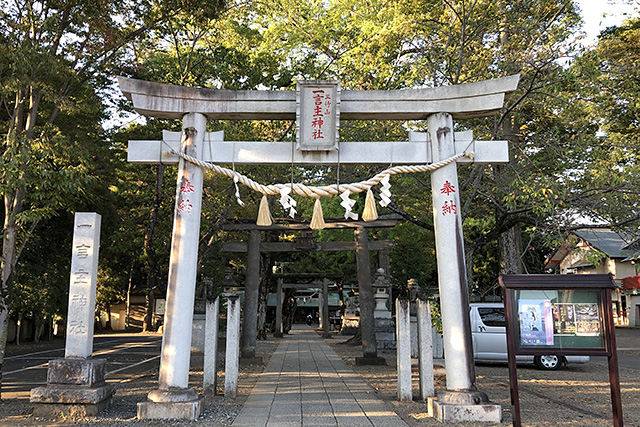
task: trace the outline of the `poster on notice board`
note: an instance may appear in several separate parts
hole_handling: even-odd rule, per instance
[[[532,346],[548,346],[554,344],[554,325],[551,307],[551,301],[547,299],[542,300],[526,299],[522,299],[518,301],[518,312],[520,327],[520,331],[521,345]]]

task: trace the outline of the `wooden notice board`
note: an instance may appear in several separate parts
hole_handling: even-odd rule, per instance
[[[521,427],[516,360],[516,355],[547,355],[552,354],[561,357],[569,355],[606,356],[608,360],[614,427],[623,427],[623,423],[618,366],[611,299],[611,291],[617,287],[611,275],[595,275],[501,275],[499,281],[504,290],[509,372],[512,404],[514,409],[513,423],[515,427]]]

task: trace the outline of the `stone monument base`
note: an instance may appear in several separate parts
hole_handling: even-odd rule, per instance
[[[204,399],[201,397],[193,401],[179,402],[152,402],[150,401],[138,403],[137,416],[138,419],[174,419],[197,420],[204,410]]]
[[[110,396],[109,398],[98,402],[94,404],[90,403],[83,404],[67,403],[55,403],[51,402],[43,403],[34,403],[33,416],[40,418],[81,418],[95,416],[100,412],[106,409],[112,403],[112,399]]]
[[[430,416],[441,422],[449,423],[456,422],[469,422],[467,421],[500,423],[502,420],[502,410],[501,406],[489,402],[486,394],[478,391],[458,392],[445,391],[438,393],[438,397],[428,397],[428,412]]]
[[[31,392],[30,400],[34,405],[33,416],[46,418],[61,417],[78,417],[93,416],[108,407],[116,390],[114,385],[105,383],[106,359],[84,359],[66,358],[49,361],[47,386],[34,388]]]
[[[376,311],[374,314],[374,320],[376,343],[378,352],[393,352],[397,350],[397,345],[395,331],[395,322],[391,317],[391,312],[389,311],[384,312]]]

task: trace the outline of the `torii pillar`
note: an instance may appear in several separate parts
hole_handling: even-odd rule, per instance
[[[464,245],[456,162],[450,164],[431,172],[431,180],[437,264],[443,329],[446,378],[446,390],[438,393],[437,398],[429,398],[429,414],[443,421],[501,421],[501,407],[490,403],[487,395],[477,390],[475,369],[470,326],[469,302],[465,263]],[[428,115],[427,122],[434,162],[446,159],[456,154],[455,148],[452,115],[445,113]]]
[[[249,231],[248,241],[247,262],[245,284],[245,293],[243,321],[240,344],[240,355],[244,363],[249,363],[262,364],[262,357],[256,357],[256,342],[257,320],[259,293],[260,267],[260,231],[256,229]]]
[[[199,241],[203,178],[203,168],[180,159],[178,175],[171,247],[168,283],[158,389],[153,390],[147,395],[150,401],[138,403],[138,419],[197,419],[203,412],[203,398],[188,385],[189,377],[191,341]],[[190,113],[183,116],[182,151],[196,158],[201,158],[207,119],[205,115],[197,113]]]

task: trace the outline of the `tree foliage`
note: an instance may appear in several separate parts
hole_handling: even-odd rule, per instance
[[[163,21],[181,12],[197,11],[197,15],[209,15],[221,6],[222,2],[208,2],[208,7],[203,13],[200,6],[188,1],[118,1],[100,0],[95,2],[44,0],[1,0],[0,6],[0,103],[3,107],[0,117],[0,128],[5,136],[1,159],[0,192],[4,200],[2,270],[2,306],[0,310],[0,366],[3,362],[8,322],[8,299],[15,284],[21,283],[16,269],[21,250],[39,221],[48,219],[60,212],[77,210],[79,200],[88,201],[97,196],[90,192],[97,176],[102,172],[101,160],[109,157],[100,126],[105,117],[105,108],[100,97],[108,86],[110,74],[122,68],[128,58],[124,47]]]
[[[0,191],[4,200],[2,291],[5,304],[12,288],[15,310],[31,314],[64,310],[64,252],[45,253],[43,248],[70,241],[70,234],[61,232],[75,210],[90,209],[103,213],[103,247],[101,251],[100,294],[104,305],[123,300],[130,282],[137,291],[164,293],[176,168],[126,164],[125,147],[127,139],[159,139],[161,129],[179,130],[180,123],[152,119],[106,132],[102,126],[115,106],[131,109],[126,103],[117,103],[109,75],[118,74],[165,83],[232,89],[293,89],[297,79],[340,79],[343,90],[396,89],[460,84],[520,73],[520,86],[496,117],[457,121],[456,130],[472,129],[477,139],[508,140],[511,158],[507,165],[459,166],[459,170],[469,275],[473,293],[495,293],[498,272],[543,272],[545,253],[563,231],[585,217],[638,231],[638,183],[640,26],[637,18],[602,33],[595,48],[582,50],[575,35],[582,24],[573,0],[498,1],[472,0],[330,0],[238,2],[226,9],[224,1],[154,0],[112,2],[0,0],[0,128],[5,136],[0,167]],[[412,278],[427,288],[436,284],[429,174],[416,174],[392,177],[393,203],[385,210],[400,214],[406,221],[388,234],[397,243],[391,254],[391,273],[399,288]],[[244,239],[243,235],[221,232],[221,220],[255,217],[261,195],[240,188],[246,207],[237,206],[230,179],[206,175],[199,270],[202,276],[220,278],[229,261],[242,272],[244,258],[219,254],[219,241]],[[263,183],[301,181],[310,184],[356,181],[372,176],[387,165],[309,167],[231,166]],[[226,140],[295,141],[295,127],[291,121],[209,121],[209,130],[224,130]],[[408,130],[424,131],[424,122],[342,122],[341,140],[405,140]],[[314,254],[310,255],[273,255],[269,262],[295,262],[294,271],[340,272],[355,279],[353,254]],[[321,240],[352,240],[348,232],[321,231],[315,234]],[[342,216],[339,200],[322,200],[326,216]],[[298,199],[298,216],[311,217],[313,200]],[[286,216],[274,199],[270,201],[273,215]],[[282,234],[267,239],[290,240],[294,236]]]

